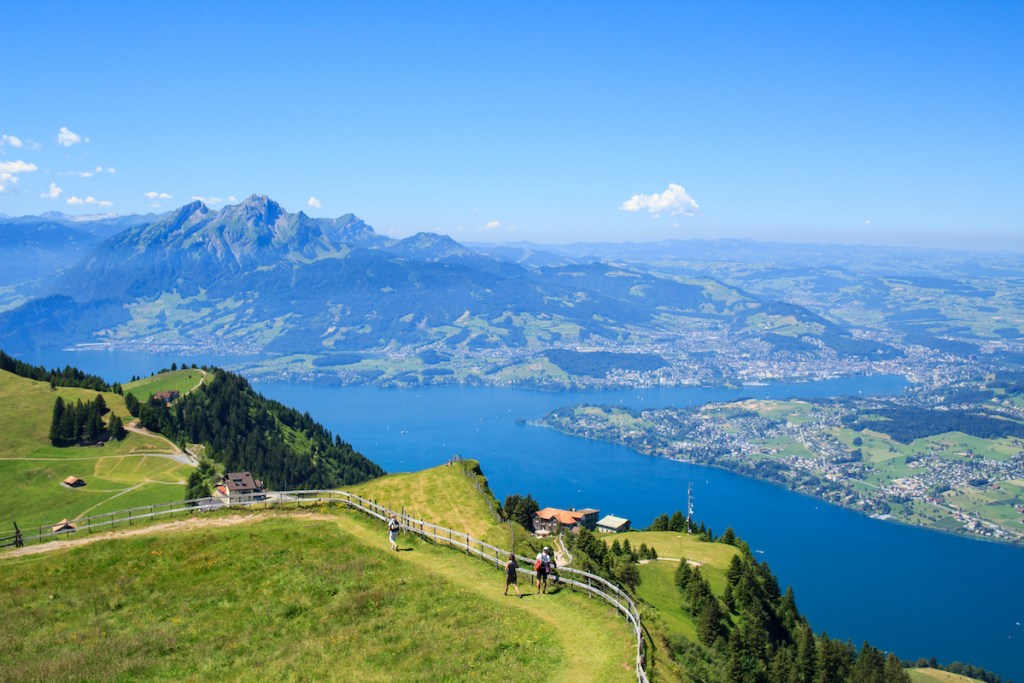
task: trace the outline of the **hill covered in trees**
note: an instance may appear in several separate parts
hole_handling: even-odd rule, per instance
[[[141,402],[130,394],[124,399],[129,410],[146,429],[158,432],[181,444],[194,443],[205,445],[207,455],[230,471],[250,471],[272,489],[329,488],[361,482],[385,474],[382,469],[311,418],[308,413],[302,413],[262,396],[241,376],[217,368],[210,370],[211,377],[199,387],[168,405],[159,399]]]

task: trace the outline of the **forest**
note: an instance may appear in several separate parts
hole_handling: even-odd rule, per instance
[[[142,403],[126,395],[126,404],[130,412],[139,419],[143,427],[160,433],[181,444],[198,443],[207,445],[207,455],[230,471],[250,471],[269,488],[277,490],[331,488],[360,482],[383,475],[382,469],[311,418],[308,413],[302,413],[259,395],[242,376],[217,369],[210,369],[211,379],[196,390],[181,397],[169,406],[159,400]]]
[[[0,369],[25,378],[38,381],[49,382],[51,386],[76,387],[100,391],[111,391],[121,394],[119,385],[110,385],[100,377],[88,374],[70,366],[66,366],[63,370],[48,370],[42,366],[33,366],[17,359],[0,350]]]

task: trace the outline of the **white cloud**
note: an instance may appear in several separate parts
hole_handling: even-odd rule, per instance
[[[69,147],[82,142],[89,142],[89,138],[83,138],[79,135],[71,131],[67,127],[62,126],[59,131],[57,138],[58,144],[67,147]]]
[[[322,201],[313,196],[312,196],[307,200],[307,205],[313,208],[318,208],[316,209],[322,208]]]
[[[491,220],[482,227],[489,230],[500,228],[502,224],[496,220]]]
[[[106,171],[108,174],[114,174],[116,173],[116,169],[112,167],[108,167],[107,166]]]
[[[169,193],[161,192],[150,191],[143,194],[145,197],[151,200],[162,199],[172,199],[172,197]]]
[[[207,205],[224,203],[222,199],[215,197],[192,196],[191,199],[194,201],[199,201]]]
[[[15,136],[11,135],[4,134],[0,136],[0,146],[5,145],[9,145],[16,148],[21,148],[23,145],[23,141],[19,138]]]
[[[6,193],[13,190],[18,181],[17,174],[36,171],[37,168],[35,164],[18,160],[9,162],[0,162],[0,193]]]
[[[657,218],[662,212],[667,212],[671,215],[683,215],[692,216],[700,214],[700,207],[681,185],[670,183],[665,192],[647,195],[643,194],[636,194],[621,204],[619,210],[634,212],[646,210]]]
[[[94,175],[106,173],[113,174],[117,170],[111,167],[105,168],[101,166],[97,166],[93,170],[78,172],[74,171],[68,172],[62,172],[58,175],[75,176],[85,178],[93,177]]]
[[[76,196],[72,196],[67,201],[68,204],[75,205],[88,204],[107,207],[114,205],[111,201],[103,200],[97,200],[94,196],[89,196],[84,199],[82,199]]]
[[[35,171],[37,170],[37,166],[35,164],[18,160],[19,161],[5,162],[0,162],[0,173],[17,174]]]
[[[230,195],[227,197],[227,201],[231,203],[237,203],[238,201],[237,197],[234,196],[234,195]]]
[[[871,224],[873,220],[869,219],[865,219],[864,221],[864,225],[866,226]]]
[[[40,196],[44,198],[57,199],[62,193],[64,191],[53,182],[51,182],[48,191],[41,194]]]

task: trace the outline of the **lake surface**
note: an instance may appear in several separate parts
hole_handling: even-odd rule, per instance
[[[1024,548],[974,540],[876,520],[778,487],[723,471],[645,456],[619,446],[567,436],[545,428],[516,424],[517,418],[533,420],[558,407],[586,402],[627,405],[634,408],[692,405],[739,398],[810,398],[837,395],[898,393],[906,386],[900,377],[863,377],[811,383],[748,386],[738,390],[692,388],[556,393],[476,387],[434,387],[400,390],[262,382],[255,387],[266,395],[310,414],[390,472],[416,470],[446,462],[454,453],[479,460],[497,497],[531,493],[542,506],[599,508],[601,513],[627,517],[638,527],[646,526],[657,514],[686,509],[687,485],[693,483],[696,517],[720,533],[730,526],[772,567],[783,587],[792,583],[798,604],[816,630],[858,645],[864,640],[907,659],[935,656],[940,662],[967,661],[1023,683],[1024,671]],[[115,352],[65,352],[22,356],[22,360],[53,366],[68,363],[118,382],[165,367],[182,358]],[[231,365],[231,358],[197,360]]]

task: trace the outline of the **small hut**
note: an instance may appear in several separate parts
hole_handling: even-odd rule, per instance
[[[68,476],[63,482],[64,485],[71,488],[76,488],[85,486],[86,482],[82,479],[75,476]]]
[[[67,533],[74,532],[78,529],[76,525],[65,518],[56,524],[52,526],[52,533],[56,534],[59,533]]]

